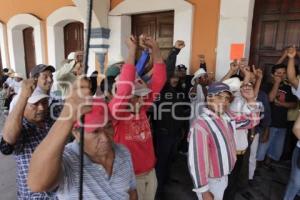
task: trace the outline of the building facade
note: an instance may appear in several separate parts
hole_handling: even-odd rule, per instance
[[[131,34],[139,34],[143,32],[155,37],[159,43],[164,56],[177,39],[186,41],[186,46],[179,56],[177,62],[184,64],[189,68],[191,74],[199,68],[199,55],[205,55],[209,72],[215,73],[217,79],[221,78],[229,68],[231,48],[231,44],[244,44],[244,55],[250,63],[269,70],[270,65],[276,62],[283,49],[290,45],[300,46],[300,2],[296,0],[94,0],[90,63],[90,71],[96,69],[102,71],[105,64],[105,59],[112,59],[118,56],[126,57],[126,48],[123,40]],[[83,49],[85,36],[87,1],[79,0],[45,0],[41,1],[35,0],[0,0],[0,33],[1,67],[10,67],[26,75],[35,64],[46,63],[59,67],[62,60],[66,58],[69,52]]]

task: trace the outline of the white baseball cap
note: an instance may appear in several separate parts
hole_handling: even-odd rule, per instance
[[[49,98],[49,95],[45,94],[41,89],[37,87],[34,91],[30,97],[27,102],[31,104],[34,104],[41,100],[45,98]]]
[[[223,81],[223,83],[227,84],[230,88],[231,93],[232,92],[235,92],[240,91],[241,82],[239,78],[235,77],[233,78],[231,78]]]

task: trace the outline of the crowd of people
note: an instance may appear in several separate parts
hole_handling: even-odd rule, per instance
[[[297,138],[294,143],[289,145],[295,147],[292,159],[291,176],[284,196],[284,200],[293,200],[300,191],[300,120],[298,117],[298,100],[300,96],[300,85],[297,62],[299,55],[294,46],[286,49],[279,61],[272,66],[272,75],[265,74],[259,67],[249,66],[246,59],[234,60],[230,65],[228,73],[220,80],[215,81],[207,69],[204,55],[199,55],[200,65],[194,75],[187,75],[187,67],[182,64],[176,66],[177,56],[185,46],[184,41],[177,40],[165,61],[162,57],[158,43],[152,38],[142,34],[139,38],[132,36],[127,39],[128,56],[126,60],[117,59],[108,66],[104,79],[99,81],[97,71],[90,76],[83,75],[83,52],[72,52],[59,68],[44,64],[37,65],[30,71],[28,79],[10,69],[4,69],[1,74],[0,107],[6,109],[8,114],[2,133],[0,151],[5,155],[14,154],[17,166],[17,199],[78,199],[80,184],[80,132],[83,127],[84,137],[83,199],[138,200],[162,200],[167,198],[164,192],[170,169],[178,152],[187,156],[187,164],[194,186],[194,190],[199,200],[233,200],[237,192],[253,182],[256,165],[271,169],[272,163],[280,161],[287,145],[285,141],[293,132]],[[141,56],[137,59],[138,49],[142,49]],[[84,124],[80,119],[84,114]]]

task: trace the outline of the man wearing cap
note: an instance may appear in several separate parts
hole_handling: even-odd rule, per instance
[[[40,92],[45,94],[50,95],[50,91],[53,83],[53,75],[51,75],[55,72],[55,68],[52,66],[50,65],[41,64],[37,65],[31,70],[30,75],[31,78],[36,80],[37,82],[37,90],[40,90]],[[19,97],[19,95],[17,95],[11,102],[9,111],[11,112],[12,110],[15,106]],[[50,99],[49,104],[53,103],[51,101]]]
[[[189,97],[191,101],[191,108],[193,108],[191,114],[191,118],[190,123],[200,114],[203,107],[204,106],[207,94],[207,87],[209,83],[209,81],[207,73],[204,69],[200,68],[195,72],[194,76],[191,81],[191,84],[194,86],[190,89],[189,96]]]
[[[56,71],[56,75],[55,76],[58,83],[59,90],[63,99],[65,98],[68,93],[68,90],[69,88],[76,79],[78,76],[82,75],[83,71],[83,65],[82,67],[83,57],[83,52],[79,51],[77,52],[72,52],[72,54],[67,58],[71,58],[67,60],[66,60],[61,67],[61,68]]]
[[[38,90],[34,90],[36,86],[36,81],[32,79],[23,80],[20,94],[20,98],[18,98],[16,105],[8,116],[5,123],[3,131],[3,136],[1,139],[0,150],[3,154],[8,155],[14,153],[17,165],[17,196],[19,200],[30,199],[56,199],[55,194],[51,192],[37,193],[31,192],[28,187],[27,183],[28,169],[31,156],[35,149],[47,134],[53,122],[46,117],[48,108],[48,95],[42,93]]]
[[[101,99],[91,99],[91,83],[86,79],[78,79],[74,84],[70,90],[70,95],[66,100],[65,105],[58,120],[54,124],[46,138],[38,147],[34,153],[31,160],[28,180],[28,184],[32,191],[39,192],[48,191],[54,188],[58,187],[57,196],[61,199],[71,200],[78,199],[80,162],[80,147],[79,143],[80,139],[80,126],[79,117],[85,113],[84,135],[84,156],[83,199],[137,200],[136,187],[136,182],[130,154],[128,150],[122,145],[113,143],[113,137],[114,131],[109,113],[108,105]],[[70,132],[74,133],[75,141],[65,146],[67,140]],[[131,70],[134,71],[134,66]]]
[[[195,191],[199,199],[209,200],[213,199],[218,200],[222,200],[224,191],[227,186],[227,178],[234,166],[236,161],[236,147],[234,137],[236,129],[248,129],[254,127],[259,121],[259,113],[254,94],[253,88],[241,89],[241,93],[248,103],[248,107],[251,111],[250,114],[243,114],[236,115],[228,110],[232,96],[229,86],[223,83],[217,82],[208,86],[208,94],[207,99],[208,107],[203,109],[203,113],[194,121],[191,127],[189,137],[189,146],[188,159],[189,169],[194,183],[195,189],[192,191]]]

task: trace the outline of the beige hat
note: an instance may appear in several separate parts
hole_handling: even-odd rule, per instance
[[[19,73],[15,73],[14,72],[13,77],[20,78],[24,79],[22,78],[24,78],[23,74]]]
[[[70,60],[74,60],[76,55],[75,52],[72,52],[68,54],[67,59]]]

